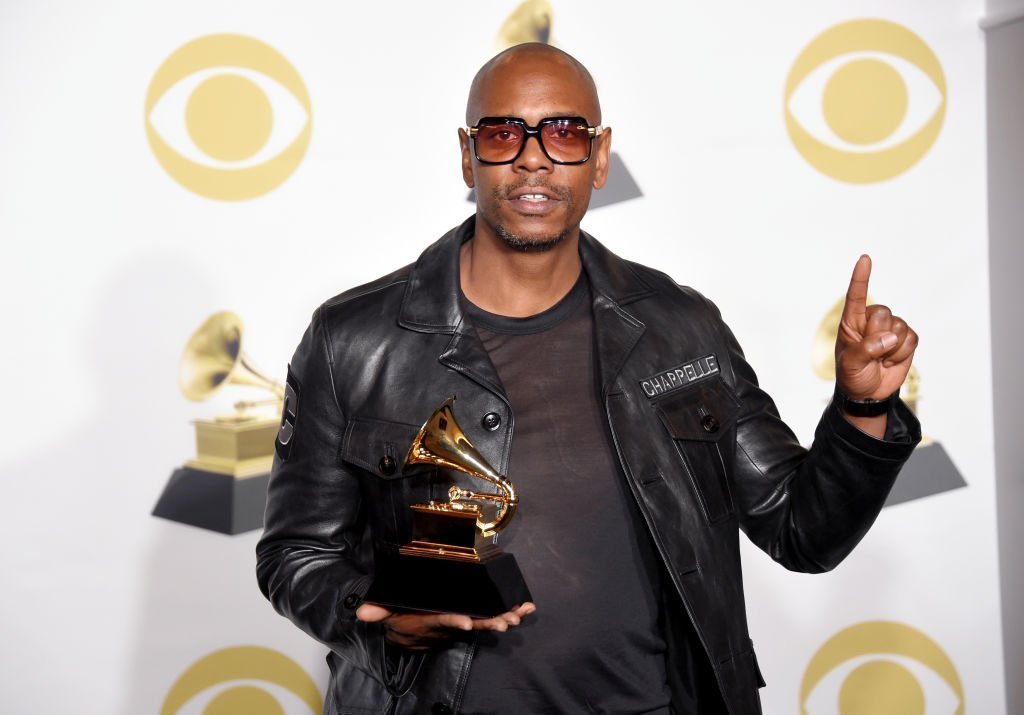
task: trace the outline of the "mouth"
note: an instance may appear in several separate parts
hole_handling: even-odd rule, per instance
[[[558,194],[551,188],[543,185],[537,186],[531,186],[527,185],[514,188],[514,189],[507,191],[507,197],[512,200],[540,201],[555,200],[559,199]]]
[[[548,186],[521,186],[506,192],[506,199],[520,212],[533,215],[545,213],[555,208],[562,200],[558,192]]]

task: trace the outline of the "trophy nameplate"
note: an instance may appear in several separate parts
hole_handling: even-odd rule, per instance
[[[533,599],[514,558],[496,546],[491,538],[508,524],[518,504],[518,496],[512,483],[492,469],[462,432],[454,418],[451,397],[428,419],[413,442],[405,465],[427,463],[455,470],[491,482],[499,487],[500,493],[475,492],[453,485],[449,490],[449,501],[412,505],[412,540],[397,550],[381,550],[376,556],[374,581],[364,600],[399,610],[458,613],[478,617],[493,617]],[[498,506],[494,520],[485,520],[481,505],[473,502],[489,502]]]

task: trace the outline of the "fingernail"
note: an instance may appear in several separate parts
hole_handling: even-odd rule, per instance
[[[885,349],[889,349],[896,345],[898,339],[896,335],[892,333],[886,333],[881,336],[881,341],[882,345]]]

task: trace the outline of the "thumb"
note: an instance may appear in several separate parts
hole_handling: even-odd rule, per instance
[[[884,331],[871,336],[862,342],[862,348],[871,359],[877,359],[882,357],[891,350],[898,342],[898,338],[895,333],[888,331]]]
[[[378,605],[369,603],[363,603],[357,610],[355,615],[358,620],[366,622],[378,622],[383,620],[392,615],[392,611]]]

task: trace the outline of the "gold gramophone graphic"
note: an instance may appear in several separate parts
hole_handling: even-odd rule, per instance
[[[464,473],[498,487],[498,493],[473,491],[456,485],[449,489],[447,502],[434,501],[409,506],[413,513],[413,539],[397,551],[377,554],[375,580],[365,597],[367,601],[407,610],[462,613],[474,616],[489,617],[505,612],[532,598],[514,557],[498,548],[491,538],[508,525],[520,501],[513,483],[495,471],[475,448],[455,420],[453,409],[454,396],[448,398],[426,421],[411,444],[405,466],[427,464]],[[481,502],[495,506],[494,517],[486,518]]]
[[[223,533],[234,534],[262,527],[266,488],[273,459],[275,436],[279,427],[284,387],[261,373],[242,350],[243,322],[234,312],[223,311],[210,316],[193,334],[187,343],[180,360],[178,382],[184,396],[193,402],[206,400],[228,384],[262,388],[273,396],[264,400],[235,402],[233,413],[212,418],[195,420],[196,456],[174,471],[154,510],[153,515]]]
[[[940,443],[924,435],[921,442],[903,468],[884,506],[889,506],[965,486],[965,481]],[[845,302],[844,296],[826,313],[816,332],[812,349],[812,363],[815,373],[824,380],[834,383],[836,377],[835,368],[835,344]],[[916,415],[920,399],[920,372],[912,365],[900,392],[901,399]],[[867,304],[873,303],[869,295]]]
[[[524,0],[518,4],[501,25],[495,39],[495,47],[497,51],[503,51],[516,45],[534,42],[557,46],[552,36],[553,29],[554,11],[550,0]],[[636,181],[617,152],[612,151],[609,158],[609,168],[607,180],[603,188],[593,193],[589,204],[590,210],[644,196]],[[468,201],[475,202],[476,198],[475,190],[471,190],[467,196]]]
[[[549,0],[525,0],[516,7],[501,26],[496,39],[497,50],[503,50],[518,44],[533,42],[552,44],[551,35],[553,20],[553,11]]]

